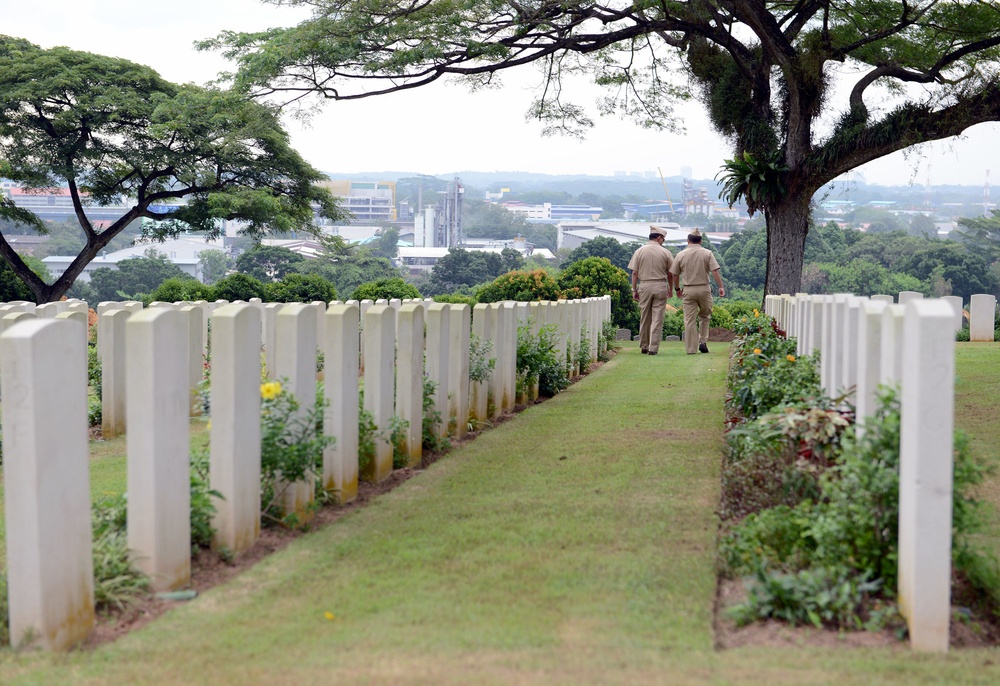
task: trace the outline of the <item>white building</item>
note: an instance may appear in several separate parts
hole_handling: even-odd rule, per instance
[[[93,271],[100,268],[109,268],[116,271],[118,262],[126,259],[144,256],[147,250],[152,249],[165,255],[170,262],[176,265],[185,273],[202,281],[199,253],[208,250],[225,250],[222,239],[207,241],[197,238],[183,237],[162,242],[140,243],[128,248],[100,255],[85,266],[83,271],[78,277],[78,281],[89,282]],[[51,256],[42,260],[55,279],[61,276],[77,256]]]
[[[573,249],[596,237],[610,237],[622,243],[627,243],[635,241],[646,242],[649,236],[650,222],[609,221],[564,221],[557,224],[557,247]],[[666,243],[675,246],[682,246],[686,244],[688,232],[675,223],[656,222],[653,225],[666,230]]]

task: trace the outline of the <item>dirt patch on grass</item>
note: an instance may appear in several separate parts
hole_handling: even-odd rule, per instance
[[[721,327],[713,327],[709,329],[709,342],[731,342],[736,338],[736,334],[729,329]]]

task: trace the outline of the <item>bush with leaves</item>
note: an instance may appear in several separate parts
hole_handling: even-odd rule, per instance
[[[215,288],[190,277],[171,277],[161,283],[150,295],[152,301],[173,302],[202,300],[211,302],[217,299]]]
[[[266,295],[265,285],[253,277],[246,274],[236,273],[220,279],[214,286],[216,299],[226,300],[232,302],[238,300],[249,302],[253,298],[259,298],[264,299]]]
[[[750,574],[757,578],[746,603],[735,610],[742,620],[776,617],[795,623],[809,623],[851,628],[872,626],[872,620],[892,615],[878,613],[871,601],[876,590],[884,603],[894,601],[897,579],[899,482],[900,407],[895,392],[882,388],[876,413],[866,420],[864,432],[859,434],[852,425],[843,435],[832,465],[819,475],[817,496],[792,507],[780,507],[749,515],[723,539],[720,554],[724,571],[732,575]],[[954,467],[953,549],[966,564],[976,557],[968,546],[968,537],[984,520],[972,492],[982,480],[987,467],[971,458],[964,435],[958,433],[955,440]],[[823,611],[833,592],[845,604],[834,612]]]
[[[279,281],[266,285],[266,298],[269,302],[282,303],[307,303],[317,301],[329,303],[337,297],[336,289],[332,283],[318,274],[304,274],[296,272],[289,272]]]
[[[479,289],[477,296],[478,302],[489,303],[509,300],[525,302],[530,301],[551,301],[558,300],[560,296],[560,289],[554,278],[544,270],[538,269],[533,271],[512,271],[501,275],[493,281]]]
[[[558,359],[556,348],[556,327],[552,325],[543,326],[536,334],[532,332],[532,323],[519,324],[517,332],[516,372],[516,392],[519,397],[526,395],[537,383],[540,396],[552,396],[569,386],[565,365]]]
[[[384,278],[358,286],[351,295],[351,299],[360,301],[367,299],[375,301],[381,299],[397,299],[420,298],[421,294],[416,288],[399,277]]]
[[[558,286],[568,299],[607,295],[611,295],[611,315],[616,327],[639,331],[639,306],[632,298],[631,283],[627,272],[615,266],[606,258],[590,257],[568,265],[558,276]]]
[[[272,381],[261,384],[261,429],[262,515],[266,521],[295,526],[294,514],[282,511],[280,503],[285,489],[292,483],[307,480],[315,483],[321,470],[323,450],[335,439],[323,434],[321,425],[324,407],[323,402],[317,402],[315,392],[309,399],[308,405],[287,390],[281,381]]]

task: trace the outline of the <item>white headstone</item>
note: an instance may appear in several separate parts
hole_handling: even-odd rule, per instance
[[[996,301],[995,296],[987,294],[977,294],[971,296],[970,313],[970,341],[994,341],[995,331]]]
[[[385,434],[392,417],[394,405],[395,359],[395,310],[387,305],[372,305],[365,316],[365,340],[364,407],[370,413],[376,426]],[[393,450],[387,436],[375,439],[376,449],[374,459],[361,473],[366,480],[378,483],[390,475],[393,468]]]
[[[856,395],[856,422],[859,426],[863,425],[865,418],[873,414],[875,407],[875,395],[880,377],[881,349],[882,336],[881,329],[884,310],[890,305],[884,302],[871,300],[861,303],[861,310],[858,324],[858,357]]]
[[[223,498],[213,500],[217,511],[213,517],[213,526],[216,530],[212,547],[224,547],[233,553],[239,553],[251,547],[260,534],[261,441],[260,382],[260,354],[257,339],[260,329],[261,310],[253,305],[235,304],[218,308],[212,313],[214,348],[211,382],[212,420],[210,432],[210,484]]]
[[[907,373],[903,376],[901,393],[898,580],[900,611],[907,620],[911,647],[921,652],[947,652],[949,645],[951,582],[955,340],[952,325],[954,314],[951,305],[939,300],[913,300],[905,308],[903,363]]]
[[[903,373],[903,326],[905,307],[901,305],[889,305],[884,309],[881,330],[880,358],[879,371],[879,383],[888,386],[898,386],[901,381]]]
[[[460,439],[465,436],[468,426],[470,395],[469,368],[469,357],[471,318],[471,308],[465,304],[451,304],[449,310],[449,337],[450,363],[448,375],[448,399],[449,405],[445,423],[454,425],[454,435]]]
[[[481,382],[471,382],[470,416],[478,426],[491,419],[488,411],[491,383],[491,378]],[[493,328],[492,305],[480,303],[474,306],[472,313],[472,334],[481,346],[493,342]],[[487,360],[496,356],[495,347],[487,355]]]
[[[443,438],[448,434],[449,414],[448,402],[450,362],[450,319],[449,304],[433,303],[426,308],[426,373],[429,381],[434,384],[434,391],[432,395],[432,404],[427,412],[439,414],[439,420],[433,430],[438,437]]]
[[[418,467],[422,461],[423,391],[424,344],[424,330],[423,307],[414,303],[402,304],[397,313],[396,390],[396,415],[408,424],[404,432],[405,437],[402,449],[407,456],[407,464],[411,467]]]
[[[330,306],[321,324],[326,330],[324,386],[328,403],[324,413],[324,434],[334,437],[335,442],[324,450],[322,481],[324,488],[334,492],[342,505],[356,500],[358,489],[359,404],[358,368],[359,364],[359,308],[355,300],[353,304]]]
[[[162,308],[145,310],[129,317],[126,323],[126,423],[129,428],[126,436],[128,511],[128,543],[135,565],[150,577],[155,591],[175,590],[189,583],[191,542],[190,503],[188,328],[183,314],[179,310]]]
[[[77,322],[31,319],[0,335],[0,394],[4,399],[2,405],[7,577],[11,644],[17,648],[35,643],[49,650],[68,650],[87,638],[95,622],[93,581],[87,416],[87,360],[85,340]],[[53,430],[53,420],[58,420],[58,430]]]
[[[914,291],[901,291],[898,296],[898,305],[904,306],[908,302],[915,299],[921,299],[924,297],[922,293]]]
[[[98,339],[100,346],[102,397],[102,436],[107,440],[124,434],[126,427],[126,323],[132,315],[127,309],[110,310],[99,316],[98,323]]]
[[[955,313],[954,324],[955,333],[963,329],[964,325],[963,302],[961,297],[957,296],[943,296],[941,299],[951,304]]]

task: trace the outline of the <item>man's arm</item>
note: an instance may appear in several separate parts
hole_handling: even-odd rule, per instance
[[[716,269],[712,271],[712,275],[713,275],[718,287],[719,297],[725,297],[725,289],[722,282],[720,269]]]
[[[631,275],[632,287],[633,299],[637,301],[639,300],[638,293],[638,279],[637,270],[633,270]]]

